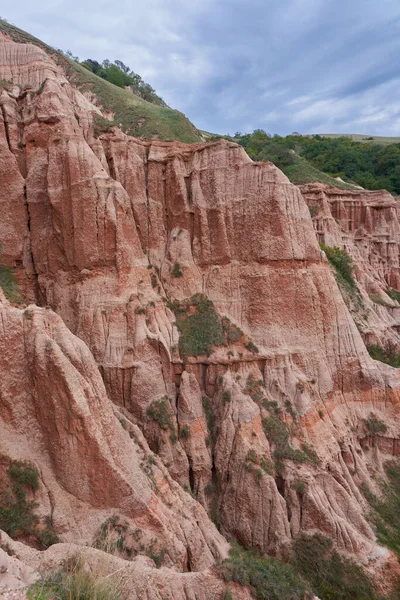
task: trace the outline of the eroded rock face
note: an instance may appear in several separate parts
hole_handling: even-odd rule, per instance
[[[170,557],[170,563],[185,569],[201,570],[226,553],[227,545],[209,520],[203,508],[173,481],[159,459],[154,458],[138,428],[134,426],[122,427],[114,413],[91,353],[83,342],[71,334],[58,316],[51,311],[31,306],[23,311],[0,303],[0,341],[1,353],[0,413],[2,430],[1,451],[14,460],[32,460],[41,472],[40,503],[43,516],[49,514],[65,539],[91,543],[102,521],[113,511],[126,516],[131,528],[144,530],[143,544],[153,538],[157,538],[157,549],[163,548]]]
[[[155,528],[171,549],[171,561],[183,570],[187,559],[192,569],[204,568],[225,551],[224,542],[199,505],[206,507],[223,534],[264,552],[280,552],[300,530],[323,530],[342,548],[372,559],[383,554],[365,517],[366,503],[359,489],[364,481],[374,490],[385,458],[399,455],[399,384],[396,371],[372,361],[344,301],[324,255],[319,249],[309,211],[300,191],[272,163],[253,163],[238,145],[223,141],[189,146],[176,142],[144,142],[125,136],[116,128],[95,138],[92,116],[99,111],[78,93],[55,66],[46,70],[46,79],[32,74],[41,56],[9,41],[0,41],[0,77],[11,77],[14,85],[0,96],[4,126],[0,131],[0,172],[8,186],[0,201],[8,219],[0,223],[0,239],[4,239],[4,261],[15,267],[25,295],[55,312],[29,306],[27,313],[3,306],[4,369],[13,375],[4,381],[4,422],[21,444],[27,432],[12,413],[35,408],[34,423],[53,488],[59,480],[67,491],[58,510],[65,525],[71,512],[70,497],[86,511],[116,509],[136,524],[141,517],[150,537]],[[191,334],[191,340],[219,331],[219,342],[185,357],[182,344],[186,320],[204,309],[204,319]],[[159,497],[139,465],[150,455],[147,443],[155,454]],[[369,436],[365,423],[371,412],[388,426],[385,434]],[[139,441],[136,445],[113,416],[111,402]],[[20,396],[34,394],[13,408],[8,398],[14,384]],[[66,463],[70,445],[81,477]],[[30,91],[21,91],[22,70],[33,87]],[[395,285],[395,258],[390,267],[390,285]],[[173,480],[187,487],[199,502],[192,499]],[[101,464],[102,478],[97,477],[96,465]],[[326,214],[333,232],[336,222]],[[209,298],[216,313],[203,301]]]
[[[360,190],[354,191],[346,191],[336,188],[331,188],[325,184],[311,183],[299,187],[313,214],[313,223],[318,239],[329,246],[336,246],[347,251],[353,259],[355,276],[358,284],[364,306],[358,309],[358,325],[367,344],[379,342],[384,345],[391,344],[398,345],[400,341],[399,333],[400,317],[399,303],[392,299],[387,293],[388,288],[398,289],[400,285],[399,274],[399,263],[400,227],[397,202],[389,192]]]

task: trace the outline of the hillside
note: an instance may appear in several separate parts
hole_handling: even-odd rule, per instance
[[[277,135],[271,136],[262,130],[256,130],[251,134],[237,134],[230,139],[242,145],[253,160],[272,160],[296,185],[311,182],[327,183],[332,186],[351,190],[360,186],[366,189],[375,190],[384,189],[395,195],[400,194],[400,143],[380,144],[364,144],[342,136],[302,136],[297,134],[283,137]]]
[[[113,113],[115,122],[119,124],[124,132],[134,136],[152,139],[177,140],[188,143],[196,142],[201,140],[201,136],[195,127],[181,112],[155,104],[146,101],[129,92],[114,85],[95,75],[75,61],[68,58],[61,52],[49,46],[28,33],[0,19],[0,32],[18,43],[31,43],[43,49],[56,63],[62,67],[68,79],[85,95],[89,95],[102,110]]]

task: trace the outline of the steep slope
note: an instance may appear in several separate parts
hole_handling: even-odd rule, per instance
[[[400,341],[399,332],[400,304],[390,296],[392,290],[398,290],[400,286],[399,272],[400,238],[399,208],[392,195],[385,191],[368,191],[362,190],[345,192],[340,189],[318,184],[308,184],[300,187],[302,193],[313,214],[313,223],[318,239],[328,246],[345,249],[353,259],[355,269],[354,272],[361,295],[361,303],[357,302],[355,318],[367,344],[398,345]]]
[[[57,531],[68,541],[76,530],[62,516],[71,514],[70,495],[77,507],[94,514],[87,540],[102,519],[98,511],[114,510],[137,525],[139,505],[147,538],[155,534],[168,549],[168,561],[179,569],[203,570],[227,550],[222,534],[265,553],[289,553],[291,541],[300,531],[322,530],[343,550],[354,553],[378,571],[391,554],[379,545],[367,516],[368,504],[361,491],[366,486],[377,494],[385,460],[399,456],[399,383],[397,371],[372,360],[344,302],[324,254],[320,251],[307,206],[300,192],[272,163],[253,163],[239,145],[224,141],[190,145],[133,139],[116,127],[94,136],[97,110],[66,78],[63,71],[39,47],[0,40],[0,78],[12,82],[1,91],[0,163],[2,220],[0,226],[4,263],[14,268],[23,294],[42,308],[28,307],[26,312],[6,306],[2,320],[3,380],[1,426],[17,445],[0,440],[1,452],[13,459],[33,458],[40,466],[48,461],[49,486],[61,484],[60,507],[54,518]],[[154,473],[159,495],[144,464],[151,454],[156,453]],[[372,434],[366,425],[371,416],[385,426]],[[30,424],[36,432],[31,446],[22,446]],[[71,468],[66,469],[65,447],[73,448]],[[113,416],[110,403],[128,428],[125,432]],[[34,408],[34,415],[21,420],[16,416]],[[201,504],[218,524],[220,534],[210,522]],[[92,468],[102,464],[99,481]],[[42,498],[43,515],[49,506]]]
[[[92,73],[76,62],[67,58],[59,51],[42,42],[33,36],[0,19],[0,34],[19,43],[32,44],[40,48],[62,68],[67,78],[85,95],[95,104],[100,107],[107,119],[116,121],[126,133],[140,137],[170,140],[178,140],[188,143],[199,141],[203,138],[196,128],[183,114],[178,111],[153,104],[142,99],[131,93],[108,82]]]

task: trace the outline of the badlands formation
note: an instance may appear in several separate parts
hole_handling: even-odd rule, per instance
[[[72,86],[61,67],[36,45],[16,43],[3,35],[0,46],[0,182],[2,264],[13,268],[23,302],[12,302],[0,291],[0,475],[4,486],[14,461],[29,461],[39,472],[38,486],[31,494],[40,523],[48,522],[61,541],[45,550],[29,535],[14,541],[2,532],[2,540],[19,558],[7,558],[10,581],[31,582],[44,567],[55,567],[78,546],[89,562],[106,555],[109,572],[124,568],[132,598],[226,599],[227,587],[214,566],[227,557],[232,540],[265,555],[286,556],[298,533],[320,531],[331,538],[339,551],[355,557],[374,574],[396,571],[394,555],[377,541],[362,486],[379,496],[385,461],[400,455],[399,382],[397,370],[371,358],[364,343],[399,342],[400,306],[384,293],[388,287],[399,288],[399,225],[395,200],[386,192],[345,192],[314,184],[296,188],[272,163],[253,163],[239,145],[225,141],[186,145],[179,142],[143,141],[125,135],[117,126],[99,131],[100,107]],[[318,241],[347,249],[354,259],[355,273],[367,315],[359,332]],[[131,556],[111,555],[90,547],[106,519],[127,531]],[[234,598],[251,598],[249,589],[229,583]],[[371,435],[365,423],[372,418],[385,426]],[[386,305],[374,303],[369,296],[380,296]],[[319,206],[313,220],[307,206]]]

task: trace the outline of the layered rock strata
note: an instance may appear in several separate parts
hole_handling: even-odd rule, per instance
[[[320,530],[332,537],[339,548],[379,562],[385,555],[365,517],[367,505],[359,487],[364,483],[377,493],[385,459],[399,455],[399,383],[396,371],[372,360],[341,295],[324,253],[320,250],[303,194],[271,163],[253,163],[241,147],[225,141],[187,146],[177,142],[144,142],[126,136],[116,127],[99,134],[98,109],[76,90],[53,62],[39,48],[0,40],[0,79],[7,80],[0,97],[0,164],[2,219],[0,227],[4,263],[14,268],[24,296],[37,305],[23,311],[3,303],[0,344],[4,351],[1,360],[1,428],[8,433],[0,442],[1,452],[18,459],[31,458],[40,466],[45,486],[57,500],[52,505],[55,527],[68,540],[79,530],[88,542],[106,511],[117,511],[151,539],[155,535],[168,549],[169,561],[181,570],[202,570],[228,550],[222,534],[265,553],[281,553],[299,531]],[[387,426],[386,432],[371,436],[365,426],[371,414]],[[394,255],[389,272],[383,269],[390,285],[395,287],[397,274]],[[150,476],[143,465],[154,452],[157,456]],[[40,502],[44,513],[51,508],[45,493]],[[111,408],[129,426],[124,432]],[[204,509],[209,510],[221,533],[211,524]],[[326,215],[335,237],[334,216]],[[27,444],[28,430],[36,433]]]

